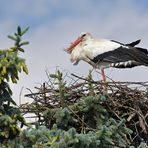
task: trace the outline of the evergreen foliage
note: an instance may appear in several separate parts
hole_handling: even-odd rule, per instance
[[[27,74],[28,74],[28,70],[24,59],[20,58],[18,55],[19,51],[24,51],[22,47],[24,45],[28,44],[28,42],[22,42],[22,35],[29,29],[27,28],[23,30],[22,31],[21,27],[18,27],[14,37],[12,36],[8,36],[9,38],[14,40],[15,42],[14,46],[9,48],[5,50],[0,49],[0,142],[4,142],[3,143],[7,142],[8,139],[13,139],[18,136],[21,130],[21,128],[17,125],[18,123],[18,121],[21,125],[21,127],[26,124],[25,120],[20,110],[17,106],[15,102],[12,98],[12,91],[9,85],[9,82],[11,79],[12,83],[17,83],[17,82],[19,79],[18,73],[22,71],[22,70]]]

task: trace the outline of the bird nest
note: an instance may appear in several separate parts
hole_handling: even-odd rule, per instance
[[[64,74],[59,71],[54,74],[48,74],[48,81],[44,83],[39,87],[35,87],[36,91],[35,93],[28,89],[31,93],[24,95],[32,99],[33,99],[32,103],[27,103],[20,106],[24,114],[34,113],[34,116],[29,115],[29,118],[35,118],[42,124],[47,123],[43,117],[43,112],[47,111],[47,108],[51,110],[55,110],[65,105],[70,106],[74,104],[80,100],[84,97],[89,96],[95,96],[101,94],[107,97],[107,99],[104,104],[105,108],[109,111],[110,116],[119,119],[124,118],[126,121],[126,126],[134,132],[129,136],[130,141],[133,142],[144,141],[148,142],[148,86],[148,82],[117,82],[110,80],[106,82],[98,81],[94,81],[90,73],[87,78],[81,77],[74,74]]]

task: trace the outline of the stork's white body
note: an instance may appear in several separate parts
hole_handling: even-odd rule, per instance
[[[81,60],[83,60],[87,62],[93,66],[96,66],[95,63],[94,63],[89,59],[94,59],[94,57],[98,56],[96,55],[100,55],[106,52],[107,52],[111,51],[120,47],[121,45],[115,42],[111,42],[110,40],[104,39],[94,39],[90,38],[90,39],[81,43],[74,48],[71,53],[71,61],[75,63],[73,64],[79,64],[77,63]],[[103,62],[103,61],[97,64],[98,68],[105,67],[109,64],[111,63],[107,62]]]

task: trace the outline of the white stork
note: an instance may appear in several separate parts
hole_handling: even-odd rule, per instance
[[[71,56],[71,62],[75,65],[77,65],[78,64],[80,60],[82,60],[90,64],[95,68],[100,68],[102,73],[103,79],[105,81],[106,81],[106,77],[104,73],[104,68],[114,67],[117,68],[130,68],[141,65],[148,66],[148,50],[138,47],[136,47],[134,46],[140,43],[140,40],[138,40],[134,42],[128,44],[124,44],[113,40],[103,39],[94,39],[90,33],[84,33],[86,32],[82,33],[81,33],[77,40],[73,42],[69,48],[65,49]]]

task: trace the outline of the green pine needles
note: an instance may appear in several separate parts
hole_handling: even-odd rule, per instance
[[[24,49],[21,47],[24,45],[26,45],[30,42],[23,42],[22,40],[22,36],[27,32],[29,28],[23,29],[20,27],[17,28],[17,33],[15,33],[15,36],[7,36],[11,39],[15,41],[14,46],[11,47],[6,50],[0,50],[0,142],[2,142],[4,143],[0,146],[5,145],[9,139],[13,139],[18,136],[21,131],[21,129],[18,125],[19,122],[20,124],[20,126],[26,125],[25,119],[24,118],[20,110],[17,106],[15,102],[12,98],[12,91],[9,85],[9,82],[11,79],[12,83],[17,83],[17,82],[19,79],[18,73],[22,71],[24,71],[27,75],[28,73],[27,65],[25,64],[25,60],[19,57],[18,55],[19,51],[23,51],[24,53]]]

